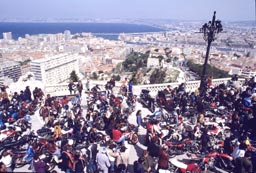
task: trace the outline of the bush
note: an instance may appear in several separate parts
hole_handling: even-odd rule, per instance
[[[150,84],[154,84],[163,83],[166,75],[165,71],[163,71],[160,69],[155,69],[151,75],[149,81],[150,79]]]
[[[136,71],[140,68],[142,67],[146,67],[147,63],[147,60],[149,56],[149,54],[145,54],[136,52],[132,52],[132,53],[128,55],[124,62],[122,63],[123,69],[123,71],[128,72],[132,72]]]
[[[120,81],[121,79],[120,75],[113,75],[112,78],[116,81]]]

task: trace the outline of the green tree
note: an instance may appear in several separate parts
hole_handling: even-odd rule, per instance
[[[150,80],[149,78],[151,84],[162,83],[164,82],[164,79],[166,75],[165,71],[164,71],[160,69],[155,69],[152,74],[151,73]]]
[[[171,62],[171,58],[169,58],[165,61],[168,63],[170,63]]]
[[[113,75],[112,78],[114,78],[115,81],[120,81],[121,79],[120,75]]]
[[[223,78],[230,77],[228,73],[228,72],[221,70],[215,67],[208,64],[207,65],[206,76],[212,76],[214,78]],[[202,71],[203,67],[203,65],[197,64],[193,62],[190,59],[187,64],[190,70],[194,72],[198,75],[201,76]]]
[[[72,80],[74,82],[78,82],[79,80],[79,79],[75,71],[73,70],[70,74],[70,80]]]
[[[96,72],[93,72],[92,75],[92,79],[96,79],[94,80],[98,79],[98,76]]]
[[[174,63],[175,62],[179,60],[179,58],[175,56],[173,59]]]

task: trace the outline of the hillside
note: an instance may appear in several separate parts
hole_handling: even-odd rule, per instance
[[[118,65],[114,70],[114,74],[118,74],[123,77],[127,77],[127,78],[132,80],[134,84],[152,84],[163,83],[176,82],[176,80],[180,72],[174,68],[170,67],[162,67],[161,65],[158,67],[152,67],[148,68],[147,65],[148,59],[150,56],[149,52],[145,53],[132,52],[132,53],[127,56],[126,60]],[[153,57],[159,59],[159,63],[160,62],[165,59],[161,56],[157,57]]]

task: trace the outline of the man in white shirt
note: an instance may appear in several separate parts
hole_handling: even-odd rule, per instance
[[[106,153],[107,151],[106,147],[101,147],[101,151],[98,152],[96,156],[96,161],[98,166],[99,172],[100,173],[108,173],[108,169],[111,165],[108,157]]]
[[[237,142],[237,145],[232,153],[232,156],[234,160],[238,158],[239,157],[244,157],[245,153],[246,145],[244,143],[240,144],[240,142]]]
[[[6,168],[6,172],[13,172],[12,165],[12,157],[10,153],[11,152],[6,151],[8,152],[4,152],[2,157],[0,161],[5,164]]]

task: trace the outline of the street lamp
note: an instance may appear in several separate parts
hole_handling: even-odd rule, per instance
[[[210,47],[212,42],[216,39],[216,35],[222,31],[223,31],[222,25],[220,20],[216,20],[216,11],[214,11],[214,14],[211,22],[210,20],[209,22],[204,24],[200,30],[200,32],[204,34],[204,40],[208,42],[207,48],[205,60],[203,67],[203,69],[201,77],[200,88],[200,92],[201,96],[204,96],[206,91],[207,84],[206,79],[206,71],[209,55]]]

